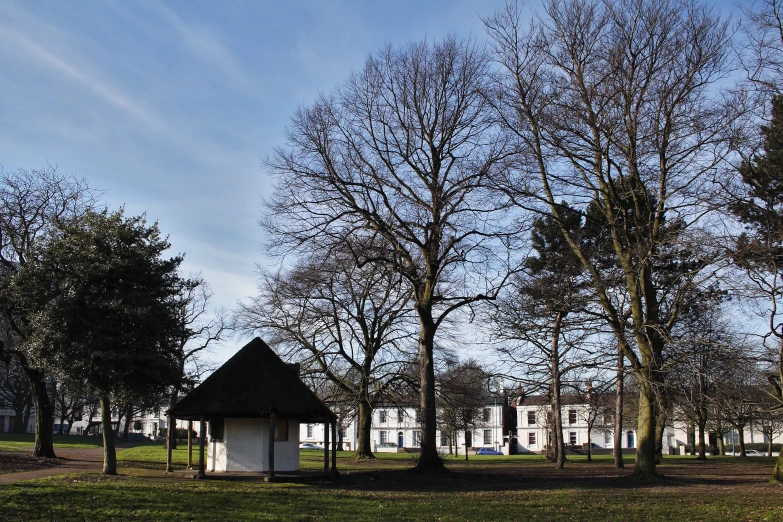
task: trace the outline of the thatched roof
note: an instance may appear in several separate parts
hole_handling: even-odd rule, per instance
[[[238,352],[178,403],[170,411],[176,418],[198,420],[202,414],[208,419],[212,417],[241,418],[268,417],[273,411],[278,418],[287,418],[307,422],[325,422],[335,416],[302,381],[291,366],[283,362],[263,340],[255,338]]]

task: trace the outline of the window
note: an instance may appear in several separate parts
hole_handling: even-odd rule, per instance
[[[387,413],[385,410],[381,410],[379,413],[379,421],[380,423],[384,423],[387,422]]]
[[[405,414],[404,409],[401,409],[401,408],[397,410],[397,416],[399,424],[404,422]]]
[[[417,409],[416,412],[416,416],[415,418],[417,423],[421,422],[421,411]]]
[[[528,411],[527,414],[527,421],[528,425],[532,425],[531,426],[536,424],[536,412],[534,411]]]
[[[313,425],[308,424],[307,427],[307,438],[313,438]]]
[[[417,447],[421,446],[421,431],[414,431],[413,434],[413,447]]]
[[[537,436],[536,432],[529,432],[528,435],[528,446],[536,446],[537,444]]]
[[[347,438],[348,436],[348,430],[346,426],[342,426],[342,424],[339,428],[339,436],[343,439]]]
[[[472,442],[472,431],[468,430],[465,433],[465,443],[466,447],[472,447],[473,443]]]
[[[487,445],[492,444],[492,430],[486,429],[484,430],[483,431],[483,441],[484,445]]]
[[[568,412],[568,420],[569,424],[576,424],[577,422],[577,411],[574,409],[570,409]]]
[[[482,414],[482,418],[483,422],[489,422],[491,417],[491,412],[490,408],[484,408]]]
[[[604,435],[604,443],[605,445],[609,445],[613,443],[613,438],[611,433],[609,432],[605,432]]]
[[[389,442],[388,439],[388,431],[380,431],[380,442],[381,444],[385,444]]]
[[[208,433],[210,438],[215,440],[222,441],[224,437],[224,418],[211,418],[209,424],[209,428]]]
[[[572,445],[577,445],[577,432],[569,432],[569,444]]]
[[[288,441],[288,419],[277,419],[275,425],[275,441]]]
[[[444,447],[449,445],[449,443],[448,436],[443,432],[441,432],[440,437],[440,446]]]

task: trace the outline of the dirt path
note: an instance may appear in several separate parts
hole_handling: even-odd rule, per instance
[[[103,468],[103,448],[59,448],[55,450],[58,458],[66,460],[61,465],[50,468],[14,473],[9,473],[0,475],[0,485],[13,483],[50,476],[93,471],[101,471]],[[125,448],[134,446],[135,444],[130,443],[117,446],[117,452]]]

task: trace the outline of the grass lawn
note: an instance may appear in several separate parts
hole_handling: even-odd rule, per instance
[[[14,434],[4,433],[0,435],[0,452],[13,451],[32,451],[35,443],[35,438],[33,434]],[[91,437],[71,435],[54,435],[54,448],[95,448],[102,447],[103,442],[101,437]]]
[[[332,480],[311,477],[267,484],[260,481],[193,480],[162,472],[166,450],[159,446],[146,446],[119,451],[120,476],[107,478],[97,474],[62,476],[0,486],[0,520],[104,520],[108,519],[227,520],[575,520],[593,521],[600,520],[783,520],[782,488],[767,482],[775,459],[718,457],[701,462],[689,457],[667,457],[659,469],[667,478],[643,484],[629,479],[627,470],[615,470],[610,459],[602,456],[590,464],[583,458],[571,458],[565,470],[556,471],[538,456],[490,457],[470,456],[470,460],[447,458],[448,473],[432,475],[410,472],[414,460],[410,454],[380,454],[376,460],[354,461],[347,452],[338,454],[339,478]],[[301,451],[302,470],[323,469],[322,452]],[[182,468],[186,463],[185,445],[174,451],[175,466]]]

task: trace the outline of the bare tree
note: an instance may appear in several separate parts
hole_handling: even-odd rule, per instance
[[[483,411],[488,395],[488,373],[474,360],[470,360],[460,363],[451,365],[438,377],[439,389],[439,398],[438,419],[441,432],[447,432],[456,446],[458,432],[462,431],[465,435],[465,460],[469,459],[468,431],[484,424]]]
[[[374,458],[371,447],[372,411],[378,401],[388,398],[399,383],[407,378],[403,369],[414,356],[407,348],[415,342],[410,293],[400,288],[397,275],[386,266],[369,264],[359,268],[348,251],[342,250],[327,260],[313,259],[304,260],[284,273],[263,273],[256,296],[247,304],[241,305],[235,319],[238,329],[247,333],[262,332],[268,334],[267,341],[286,360],[299,362],[304,377],[323,381],[319,394],[326,403],[336,404],[347,402],[358,414],[357,458]]]
[[[368,58],[365,65],[330,95],[324,95],[312,106],[298,110],[288,131],[288,144],[267,163],[276,179],[276,191],[267,205],[266,229],[270,232],[275,253],[311,249],[327,259],[333,247],[351,238],[380,246],[375,250],[362,247],[354,253],[360,263],[379,263],[393,270],[411,294],[419,322],[418,346],[422,437],[418,469],[440,469],[443,464],[437,452],[434,347],[438,329],[451,314],[464,307],[493,297],[506,272],[507,246],[496,240],[506,222],[502,216],[503,204],[487,187],[487,179],[504,167],[504,150],[483,94],[489,64],[483,51],[472,42],[449,37],[439,43],[413,43],[400,48],[387,47]]]
[[[690,1],[620,0],[552,0],[545,2],[545,15],[524,26],[520,9],[512,5],[485,21],[504,75],[493,100],[507,128],[518,142],[520,169],[500,187],[521,205],[536,207],[554,217],[572,250],[584,265],[607,321],[640,384],[636,476],[655,476],[657,416],[656,390],[663,380],[661,359],[670,329],[676,321],[681,290],[691,271],[662,286],[655,261],[662,251],[696,235],[704,216],[712,176],[730,151],[730,131],[737,116],[718,93],[716,84],[728,71],[729,36],[726,24],[704,6]],[[608,250],[624,277],[627,310],[617,308],[601,267],[568,231],[558,204],[564,198],[575,208],[593,206],[603,220],[610,240]]]
[[[169,410],[175,406],[181,393],[198,381],[203,373],[213,369],[203,356],[208,353],[211,346],[221,341],[228,327],[227,312],[223,309],[212,311],[210,305],[213,293],[209,285],[200,274],[194,274],[183,280],[180,290],[175,300],[178,328],[177,337],[174,341],[173,352],[180,370],[180,377],[171,387],[169,394]],[[175,430],[170,430],[171,437],[168,441],[172,448],[176,448]],[[176,418],[170,416],[169,423],[176,427]],[[132,402],[125,407],[129,411],[134,411]],[[126,428],[130,419],[130,415],[126,422]]]
[[[56,389],[54,396],[54,404],[55,414],[59,421],[58,435],[69,435],[73,426],[74,421],[80,418],[87,401],[86,392],[86,383],[80,380],[61,380],[55,383]],[[64,428],[67,424],[67,430]]]

